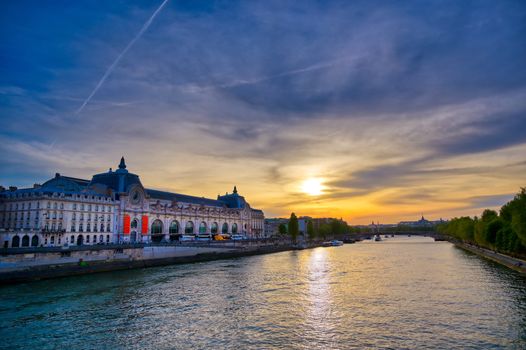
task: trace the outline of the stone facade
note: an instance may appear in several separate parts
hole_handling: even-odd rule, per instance
[[[237,234],[252,238],[263,237],[264,215],[261,210],[253,209],[237,191],[214,199],[210,199],[148,189],[144,188],[138,176],[127,171],[123,158],[118,170],[94,175],[91,180],[78,179],[57,174],[42,185],[36,185],[32,188],[20,189],[12,187],[8,189],[0,189],[0,241],[3,247],[54,246],[119,243],[176,241],[184,234],[193,237],[197,236],[210,238],[213,234]]]

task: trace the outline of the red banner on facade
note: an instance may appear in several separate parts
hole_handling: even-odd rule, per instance
[[[124,235],[129,235],[130,233],[130,216],[128,215],[124,215],[123,220],[123,231]]]
[[[148,216],[144,215],[142,217],[142,233],[143,235],[147,235],[148,233]]]

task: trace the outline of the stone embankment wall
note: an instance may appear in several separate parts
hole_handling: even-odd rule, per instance
[[[451,242],[458,247],[493,261],[508,267],[522,273],[526,273],[526,261],[506,255],[498,253],[494,251],[469,244],[456,241]]]
[[[28,281],[100,272],[147,267],[222,259],[290,250],[296,248],[289,244],[281,245],[267,245],[261,246],[253,245],[234,247],[164,246],[126,247],[106,249],[82,250],[75,251],[33,252],[6,255],[0,256],[0,284],[18,283]]]

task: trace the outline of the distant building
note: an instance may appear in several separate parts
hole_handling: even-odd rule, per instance
[[[289,219],[285,218],[266,218],[268,219],[264,219],[264,236],[266,237],[270,237],[274,236],[279,235],[279,227],[281,224],[288,225]]]
[[[424,218],[423,214],[420,220],[416,221],[402,221],[398,223],[398,226],[419,227],[432,227],[437,225],[438,224],[446,222],[441,218],[438,220],[434,221],[430,221]]]
[[[131,242],[153,242],[177,240],[183,234],[193,235],[234,234],[241,234],[251,237],[262,237],[264,228],[264,213],[260,210],[251,208],[243,196],[239,195],[235,186],[233,193],[211,199],[144,188],[137,174],[129,173],[123,157],[117,170],[93,175],[91,180],[81,179],[56,174],[53,178],[40,185],[22,189],[14,187],[0,189],[0,240],[5,248],[12,247],[80,245]]]

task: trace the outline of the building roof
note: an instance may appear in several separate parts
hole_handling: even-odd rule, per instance
[[[150,189],[145,189],[146,193],[152,198],[155,199],[175,201],[194,204],[211,206],[222,207],[226,207],[227,205],[225,202],[218,200],[211,199],[202,197],[198,197],[187,195],[175,193],[156,190]]]
[[[89,186],[103,185],[102,186],[112,190],[116,193],[116,197],[118,198],[119,194],[127,191],[133,185],[138,185],[142,186],[141,182],[138,175],[130,173],[126,169],[124,157],[122,157],[119,165],[118,170],[114,171],[110,170],[107,172],[94,175],[89,183]]]
[[[230,208],[236,208],[241,209],[245,208],[246,204],[247,204],[243,196],[239,196],[236,186],[234,186],[234,189],[232,194],[228,194],[228,193],[222,196],[218,196],[218,200],[226,203],[226,205]]]
[[[53,178],[45,182],[40,186],[36,186],[32,188],[15,189],[15,191],[7,190],[2,192],[2,195],[7,195],[12,194],[16,195],[21,194],[44,194],[63,193],[67,195],[77,194],[104,197],[108,197],[107,195],[94,191],[88,188],[89,180],[82,179],[66,176],[56,173]]]

